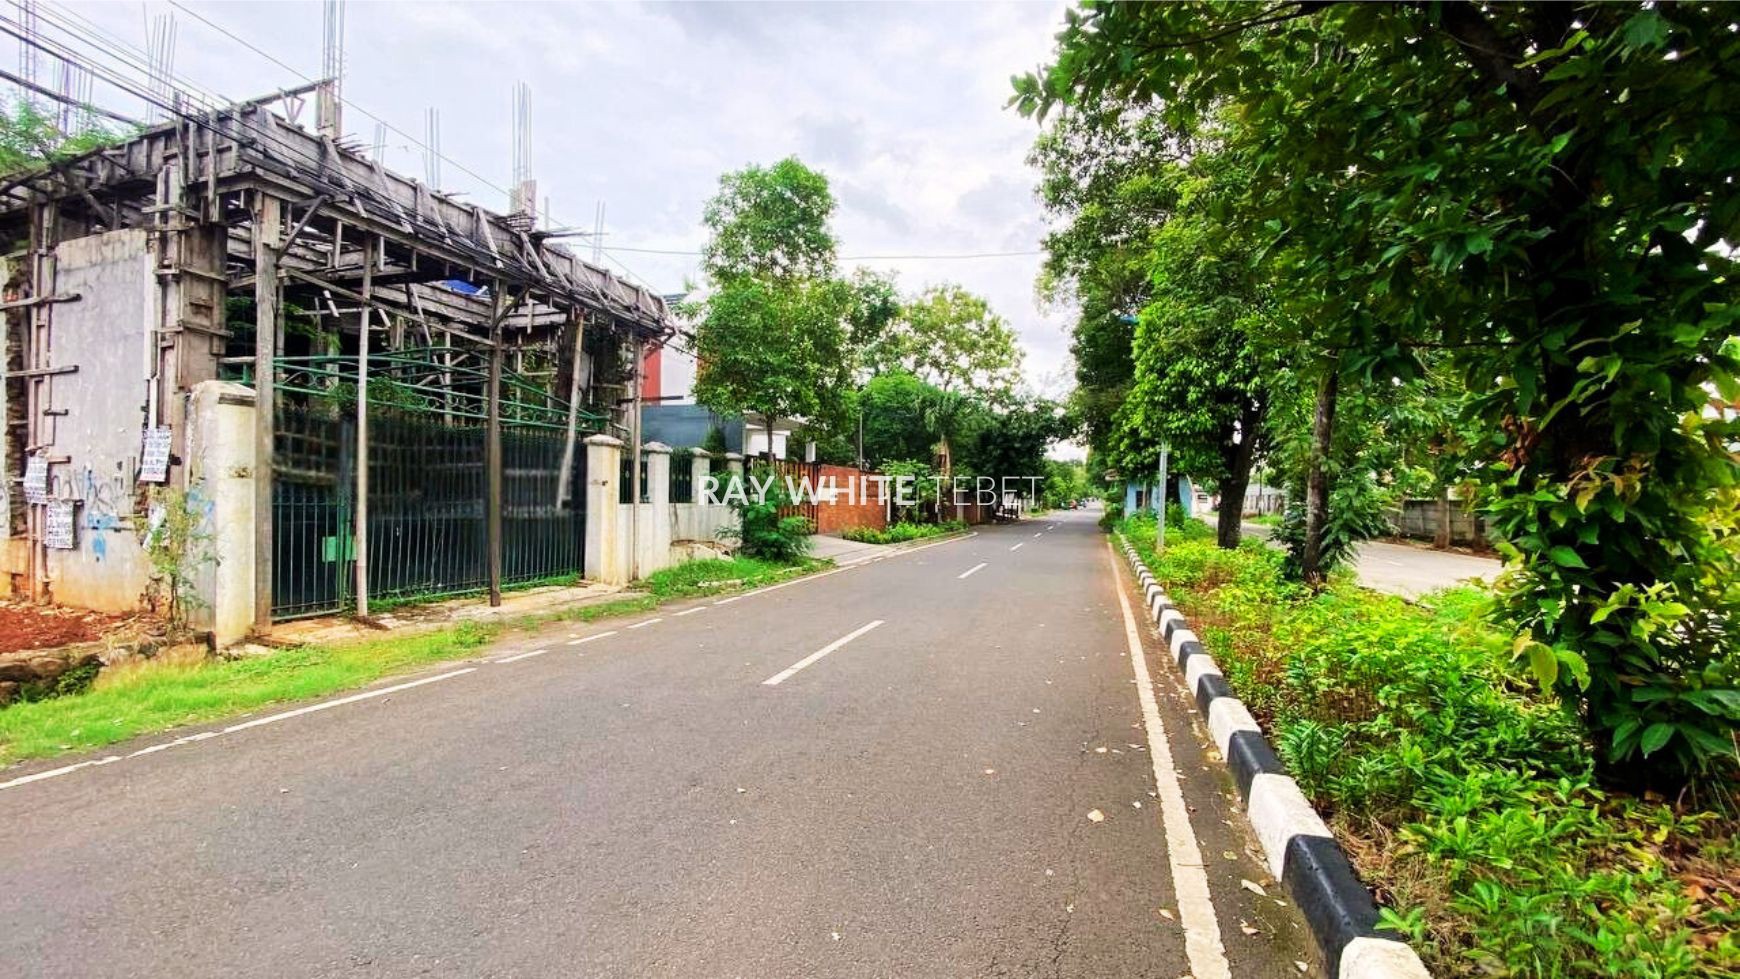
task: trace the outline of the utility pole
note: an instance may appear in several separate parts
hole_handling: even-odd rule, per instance
[[[638,579],[639,573],[638,533],[642,481],[641,459],[642,393],[643,340],[637,333],[634,343],[634,362],[632,380],[632,415],[630,421],[632,447],[631,452],[631,519],[630,580]]]
[[[1158,466],[1158,486],[1155,494],[1157,518],[1157,551],[1163,553],[1165,548],[1166,512],[1169,496],[1167,488],[1167,475],[1169,448],[1169,443],[1162,441]]]
[[[255,411],[254,519],[255,533],[254,629],[262,634],[270,630],[273,595],[273,508],[275,409],[275,361],[277,350],[279,282],[278,277],[279,239],[282,232],[282,203],[265,191],[255,191],[253,221],[255,272],[254,294],[256,311],[254,377],[256,394]]]
[[[354,555],[356,607],[358,617],[366,619],[369,615],[369,581],[368,576],[369,538],[368,531],[369,509],[369,433],[368,417],[369,387],[370,325],[372,318],[372,275],[378,238],[372,235],[364,236],[364,264],[361,288],[362,306],[359,321],[357,365],[356,441]]]
[[[507,314],[501,291],[501,282],[497,279],[491,286],[492,308],[488,373],[486,451],[486,525],[489,603],[493,607],[501,606],[502,548],[502,514],[503,490],[500,391],[503,366],[502,323]]]

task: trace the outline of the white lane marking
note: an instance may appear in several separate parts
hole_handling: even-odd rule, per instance
[[[968,577],[987,566],[987,563],[982,562],[957,576],[958,579],[963,579]]]
[[[577,646],[617,634],[617,630],[609,630],[603,632],[569,641],[566,645],[571,646]]]
[[[1026,541],[1022,541],[1017,543],[1008,549],[1011,551],[1014,551],[1025,545]]]
[[[61,776],[89,767],[93,767],[107,764],[120,760],[122,756],[108,756],[104,758],[81,762],[25,776],[18,777],[0,784],[0,790]]]
[[[786,669],[763,681],[763,685],[773,686],[779,684],[798,672],[859,637],[884,624],[884,620],[874,620],[838,639],[819,650],[805,657]]]
[[[229,734],[332,708],[378,697],[449,679],[476,671],[474,667],[466,667],[457,670],[319,703],[225,727],[220,733]]]
[[[708,606],[698,606],[686,610],[674,613],[674,617],[679,617],[693,614],[705,611]]]
[[[713,602],[713,605],[720,606],[732,603],[746,596],[742,595],[730,597]]]
[[[645,620],[625,627],[630,630],[639,629],[663,621],[663,617],[656,617],[651,619]]]
[[[1164,832],[1190,972],[1195,979],[1230,979],[1230,968],[1227,961],[1197,839],[1194,835],[1152,686],[1134,616],[1118,573],[1115,551],[1108,540],[1108,558],[1112,567],[1112,581],[1121,609],[1129,655],[1133,668],[1161,807]]]
[[[510,663],[544,654],[548,652],[548,648],[541,648],[501,658],[491,661],[496,664],[503,664]]]
[[[1035,538],[1041,537],[1044,531],[1040,531],[1033,534],[1032,536]]]

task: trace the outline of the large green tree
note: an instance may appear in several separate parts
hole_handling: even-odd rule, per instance
[[[1016,81],[1023,110],[1122,103],[1156,112],[1182,141],[1226,126],[1222,139],[1253,179],[1221,215],[1262,243],[1292,321],[1324,355],[1323,385],[1407,383],[1422,374],[1421,349],[1445,350],[1472,391],[1488,510],[1512,560],[1503,594],[1519,654],[1540,680],[1577,702],[1613,773],[1635,779],[1734,764],[1740,707],[1735,556],[1710,508],[1740,480],[1736,422],[1707,409],[1713,390],[1732,400],[1740,367],[1723,346],[1736,330],[1733,242],[1740,224],[1740,191],[1731,174],[1739,155],[1740,39],[1730,11],[1717,4],[1092,4],[1070,14],[1053,65]]]
[[[893,315],[892,288],[888,281],[864,274],[848,281],[836,274],[836,241],[828,224],[836,206],[825,177],[793,158],[765,167],[753,166],[722,176],[718,193],[707,203],[703,217],[711,235],[702,256],[711,291],[696,307],[697,400],[718,412],[759,414],[767,419],[802,416],[825,430],[843,428],[845,394],[851,385],[856,345],[868,342]]]
[[[986,402],[1009,401],[1020,378],[1022,354],[1014,332],[983,298],[953,283],[930,287],[904,302],[881,336],[872,343],[867,355],[875,371],[904,370],[945,391],[970,396]]]

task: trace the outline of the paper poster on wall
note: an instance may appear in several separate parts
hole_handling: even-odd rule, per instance
[[[171,447],[171,428],[151,428],[145,430],[139,478],[139,482],[165,483],[167,479]]]
[[[26,502],[32,504],[47,503],[49,496],[47,458],[39,455],[34,455],[28,458],[23,479],[23,486]]]
[[[75,547],[74,514],[75,502],[70,500],[51,501],[47,508],[47,518],[45,534],[45,543],[48,548],[70,550]]]

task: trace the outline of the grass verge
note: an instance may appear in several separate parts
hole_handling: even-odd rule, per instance
[[[101,674],[93,687],[84,693],[19,704],[0,710],[0,765],[100,746],[177,726],[214,720],[279,703],[320,697],[436,662],[465,657],[489,641],[497,629],[470,623],[437,632],[336,646],[310,646],[249,659],[184,663],[144,662],[116,667]]]
[[[213,721],[275,705],[323,697],[440,662],[467,658],[507,631],[530,629],[557,622],[588,622],[649,611],[668,601],[759,587],[826,568],[830,562],[808,559],[790,565],[738,557],[693,561],[649,575],[646,592],[631,594],[606,602],[526,616],[493,624],[463,623],[428,632],[351,643],[304,647],[241,660],[202,660],[184,663],[145,661],[106,669],[86,692],[14,704],[0,710],[0,765],[91,749],[180,726]]]
[[[1675,800],[1619,793],[1596,783],[1593,756],[1573,715],[1513,667],[1507,642],[1489,618],[1490,597],[1466,587],[1436,593],[1415,604],[1365,590],[1344,577],[1316,595],[1280,578],[1280,553],[1253,541],[1234,551],[1218,550],[1207,526],[1192,520],[1180,534],[1169,528],[1167,554],[1156,556],[1153,516],[1139,514],[1120,525],[1265,728],[1304,791],[1322,811],[1385,909],[1385,924],[1415,945],[1436,975],[1707,977],[1740,975],[1740,835],[1729,787],[1703,785]]]

